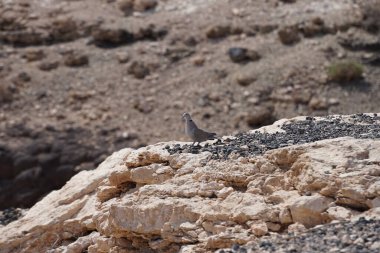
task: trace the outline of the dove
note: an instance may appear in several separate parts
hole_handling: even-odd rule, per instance
[[[216,138],[216,133],[211,133],[198,128],[194,121],[192,119],[189,113],[185,112],[182,116],[182,117],[185,121],[185,133],[192,139],[193,143],[192,145],[193,145],[198,142],[198,146],[199,144],[199,143],[204,141],[211,140]]]

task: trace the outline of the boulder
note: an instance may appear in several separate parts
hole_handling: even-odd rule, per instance
[[[207,251],[239,244],[252,243],[257,236],[286,231],[301,233],[313,227],[333,221],[346,221],[364,216],[379,219],[379,199],[378,168],[380,145],[379,139],[356,139],[349,136],[298,145],[293,145],[268,151],[260,155],[243,159],[212,159],[210,151],[198,154],[184,153],[169,153],[166,146],[185,145],[177,142],[161,143],[136,149],[124,149],[114,153],[94,170],[84,170],[75,175],[59,190],[51,192],[16,221],[0,228],[0,252],[44,252],[51,250],[58,252],[102,252],[119,251],[138,252],[145,251],[176,252]],[[39,156],[47,163],[55,161],[47,156]],[[25,173],[37,173],[37,169]]]

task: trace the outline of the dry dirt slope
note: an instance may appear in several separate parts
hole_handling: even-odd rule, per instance
[[[61,185],[79,170],[94,168],[107,154],[122,147],[136,147],[159,141],[185,140],[180,115],[185,111],[190,111],[202,127],[224,134],[230,134],[273,122],[277,118],[299,115],[317,115],[379,111],[378,51],[380,47],[377,26],[377,1],[324,0],[272,1],[215,0],[205,1],[170,0],[164,1],[147,0],[123,1],[90,0],[72,1],[28,1],[16,0],[0,2],[0,135],[2,169],[0,189],[3,193],[3,207],[23,204],[29,206],[44,193]],[[364,79],[340,84],[327,79],[326,67],[335,61],[347,59],[364,63]],[[372,12],[364,8],[365,4],[372,6]]]

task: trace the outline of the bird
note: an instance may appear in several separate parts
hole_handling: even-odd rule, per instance
[[[182,118],[185,122],[185,132],[192,140],[193,141],[192,146],[194,146],[194,144],[198,142],[198,146],[200,142],[201,142],[209,140],[216,139],[216,133],[213,133],[205,131],[197,127],[195,123],[192,119],[189,113],[185,112],[184,114],[183,112]]]

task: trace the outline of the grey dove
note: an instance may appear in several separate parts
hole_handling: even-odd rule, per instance
[[[182,117],[185,121],[185,133],[192,139],[193,143],[192,145],[194,145],[197,141],[199,145],[199,143],[204,141],[211,140],[216,138],[216,133],[211,133],[198,128],[194,121],[192,119],[189,113],[184,113],[182,116]]]

